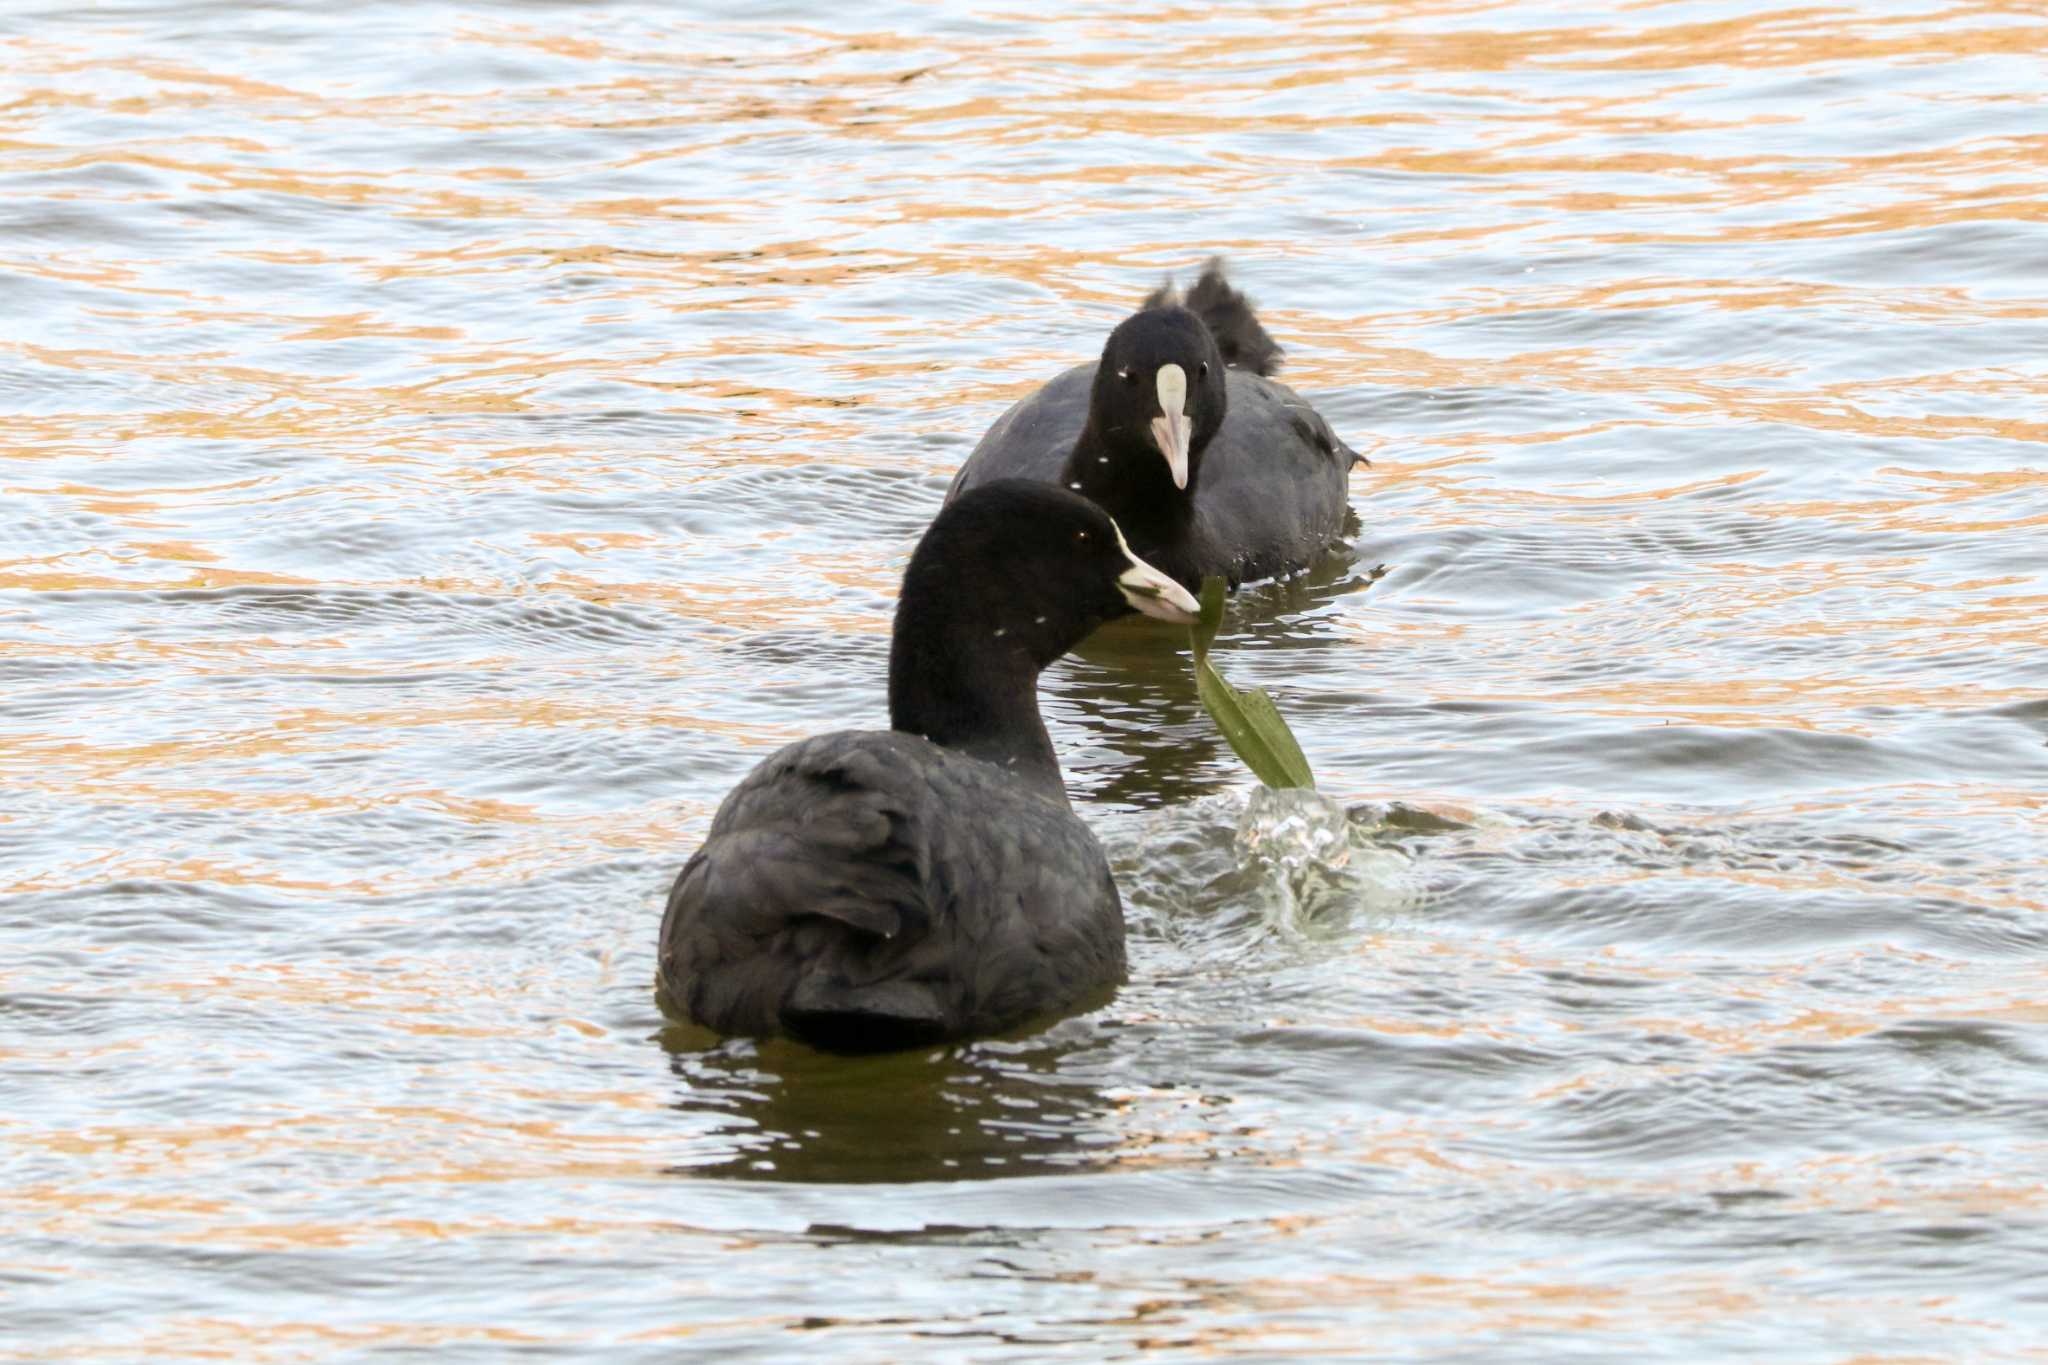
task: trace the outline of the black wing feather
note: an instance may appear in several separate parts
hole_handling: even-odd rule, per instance
[[[721,1033],[759,1035],[789,1032],[825,1048],[863,1050],[1001,1030],[1060,1009],[1121,979],[1124,963],[1121,906],[1099,846],[1068,807],[1028,791],[994,767],[896,732],[844,732],[801,742],[773,756],[733,790],[672,889],[662,930],[660,970],[670,1002]]]

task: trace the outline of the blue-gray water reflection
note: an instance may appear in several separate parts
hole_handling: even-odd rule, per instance
[[[790,1355],[955,1358],[2019,1357],[2048,1335],[2048,1069],[2048,599],[2042,18],[2002,2],[1811,11],[1707,2],[1576,17],[1522,4],[1006,9],[557,7],[131,5],[0,15],[0,921],[1,1359]],[[1218,650],[1232,679],[1273,692],[1317,765],[1325,802],[1258,802],[1201,717],[1170,631],[1120,624],[1047,676],[1053,737],[1127,893],[1134,978],[1109,1006],[1027,1036],[862,1063],[691,1035],[652,1005],[659,898],[728,786],[779,743],[880,717],[893,580],[966,449],[1027,386],[1089,355],[1134,299],[1222,250],[1290,353],[1287,375],[1361,452],[1354,553],[1239,598]]]

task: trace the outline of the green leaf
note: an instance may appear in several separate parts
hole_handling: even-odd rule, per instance
[[[1219,576],[1211,575],[1203,580],[1199,594],[1199,611],[1197,623],[1191,627],[1191,638],[1194,661],[1199,666],[1205,662],[1209,648],[1220,627],[1226,588],[1224,580]]]
[[[1209,648],[1220,626],[1225,588],[1222,578],[1211,576],[1203,581],[1198,620],[1190,629],[1198,696],[1229,745],[1262,783],[1271,787],[1314,787],[1314,780],[1301,747],[1270,698],[1261,688],[1243,692],[1231,686],[1208,660]]]

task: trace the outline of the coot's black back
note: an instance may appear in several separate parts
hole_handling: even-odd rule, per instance
[[[1097,840],[1064,804],[1002,777],[1000,770],[896,731],[837,733],[799,742],[772,756],[731,793],[670,894],[660,941],[660,973],[677,1009],[725,1034],[791,1035],[823,1049],[850,1052],[896,1049],[954,1037],[1001,1032],[1094,1003],[1120,984],[1125,974],[1124,920],[1117,890]]]

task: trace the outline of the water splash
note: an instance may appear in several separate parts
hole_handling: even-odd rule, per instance
[[[1386,914],[1412,906],[1418,898],[1406,875],[1412,864],[1404,853],[1372,843],[1369,827],[1356,821],[1344,805],[1308,788],[1277,789],[1262,786],[1254,790],[1237,824],[1234,845],[1241,871],[1256,881],[1258,906],[1265,929],[1285,940],[1298,942],[1329,938],[1361,914]]]

